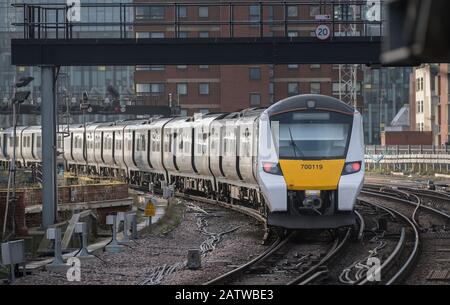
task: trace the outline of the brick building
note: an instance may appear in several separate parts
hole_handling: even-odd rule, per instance
[[[443,145],[449,143],[449,109],[448,105],[449,99],[449,64],[424,64],[419,67],[415,68],[410,79],[410,113],[411,129],[417,131],[423,131],[432,132],[433,136],[433,144],[438,145]]]
[[[317,93],[339,97],[339,65],[319,64],[303,65],[292,64],[288,65],[264,65],[214,66],[210,65],[190,66],[183,65],[171,66],[137,66],[134,75],[135,91],[138,96],[137,103],[145,105],[157,105],[170,103],[181,106],[181,114],[190,114],[198,112],[234,111],[250,107],[265,107],[274,102],[292,95],[307,93]],[[169,6],[161,6],[160,2],[152,0],[156,5],[139,5],[139,3],[149,3],[149,0],[135,0],[135,22],[143,24],[134,27],[135,38],[167,38],[174,37],[187,38],[230,37],[230,26],[226,23],[230,18],[230,9],[225,5],[208,5],[212,2],[205,2],[205,5],[194,5],[187,3],[176,8]],[[321,5],[318,0],[317,5],[308,4],[288,6],[285,13],[281,3],[274,2],[273,5],[264,5],[262,11],[258,3],[235,6],[233,10],[233,21],[252,22],[256,24],[233,25],[233,37],[258,37],[262,32],[264,37],[287,35],[291,37],[308,37],[315,36],[315,30],[319,22],[314,22],[316,15],[330,15],[334,13],[336,18],[348,18],[349,14],[354,18],[361,18],[361,6],[354,6],[344,12],[335,8],[335,12],[331,12],[331,6]],[[282,20],[286,14],[288,20],[299,21],[290,25],[287,29],[281,24],[260,27],[260,21]],[[363,78],[359,67],[357,77],[358,82],[357,91],[358,108],[362,111],[361,82]],[[186,22],[177,29],[172,23],[178,9],[177,19]],[[339,27],[333,35],[345,35],[347,30]],[[221,1],[217,3],[230,3]]]

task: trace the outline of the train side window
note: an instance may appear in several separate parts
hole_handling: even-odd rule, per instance
[[[136,151],[140,151],[141,149],[141,140],[139,135],[136,136],[136,140],[135,147],[136,145],[135,149]]]
[[[36,139],[36,146],[37,148],[41,148],[41,136],[37,136]]]
[[[144,134],[141,134],[141,143],[142,147],[141,145],[142,149],[140,150],[145,151],[146,151],[146,139]]]
[[[169,138],[168,147],[167,151],[170,152],[172,152],[172,134],[169,134]],[[176,134],[174,134],[173,136],[174,138]]]

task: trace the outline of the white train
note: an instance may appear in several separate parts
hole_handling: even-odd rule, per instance
[[[69,126],[66,136],[58,133],[58,145],[59,155],[67,170],[84,171],[97,175],[123,177],[133,185],[147,186],[151,183],[158,188],[163,180],[173,184],[178,192],[194,192],[225,201],[251,206],[267,216],[268,225],[287,228],[331,228],[352,225],[355,220],[353,212],[355,200],[362,186],[364,177],[364,159],[362,119],[360,113],[348,105],[334,98],[320,95],[298,95],[279,101],[266,109],[254,108],[232,113],[221,113],[195,116],[126,121]],[[18,144],[17,157],[19,165],[27,166],[41,161],[41,141],[40,126],[17,127]],[[6,162],[12,157],[12,127],[0,132],[0,159]]]

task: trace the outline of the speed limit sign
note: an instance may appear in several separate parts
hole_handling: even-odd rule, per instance
[[[315,34],[318,39],[323,40],[328,39],[330,36],[330,28],[326,25],[322,25],[324,24],[317,26],[316,31],[315,29]]]

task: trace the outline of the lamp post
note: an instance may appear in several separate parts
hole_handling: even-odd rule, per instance
[[[83,91],[82,101],[80,105],[80,110],[81,108],[83,118],[84,134],[84,138],[83,153],[86,163],[85,173],[88,174],[88,166],[87,147],[87,136],[86,129],[87,131],[86,124],[86,111],[91,107],[89,103],[88,93],[85,91],[84,93]]]
[[[29,91],[15,91],[14,96],[12,100],[13,114],[13,155],[10,164],[9,168],[8,187],[6,205],[4,216],[4,219],[2,235],[2,239],[5,237],[7,220],[8,215],[9,205],[11,202],[12,210],[12,234],[16,233],[15,232],[15,218],[16,194],[16,159],[17,137],[17,131],[16,133],[17,126],[18,106],[26,100],[29,96],[31,92]],[[13,86],[16,88],[21,88],[26,86],[35,78],[31,77],[23,77]],[[12,194],[10,195],[11,185],[12,187]]]

